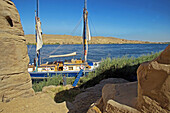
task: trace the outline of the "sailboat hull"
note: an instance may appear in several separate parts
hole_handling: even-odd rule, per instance
[[[65,75],[67,77],[76,77],[78,75],[79,71],[59,71],[55,72],[29,72],[30,75],[32,79],[41,79],[57,76],[64,76]],[[84,71],[83,70],[83,75],[81,77],[88,75],[89,72],[91,72],[91,70],[86,71],[88,70]]]

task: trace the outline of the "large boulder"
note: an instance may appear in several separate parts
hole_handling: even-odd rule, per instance
[[[137,95],[137,82],[128,82],[130,83],[116,84],[107,84],[103,87],[102,91],[103,107],[104,110],[107,104],[108,100],[113,99],[115,101],[120,103],[121,104],[127,105],[131,107],[135,107]]]
[[[0,3],[0,54],[0,101],[5,102],[7,102],[14,98],[21,97],[26,97],[34,95],[34,92],[32,88],[32,84],[30,76],[27,70],[28,68],[29,59],[27,51],[26,41],[24,37],[24,33],[22,27],[19,14],[14,4],[14,3],[9,0],[1,0]]]
[[[170,112],[170,45],[168,45],[168,46],[157,58],[152,61],[144,63],[140,65],[137,71],[138,81],[138,107],[141,111],[146,112]]]
[[[94,87],[90,87],[86,89],[85,89],[83,93],[78,94],[72,104],[73,104],[74,108],[69,111],[71,113],[86,113],[88,111],[88,113],[90,113],[90,110],[89,112],[88,110],[91,105],[93,103],[94,103],[101,98],[102,94],[102,88],[107,84],[109,84],[124,83],[129,82],[125,80],[120,78],[110,78],[102,80],[98,85],[97,83]],[[97,107],[93,107],[96,111],[97,108],[99,112],[99,110]],[[91,110],[93,111],[92,108]]]
[[[110,113],[112,110],[112,112],[116,112],[121,111],[119,112],[127,111],[125,112],[137,111],[135,107],[136,103],[137,93],[137,82],[127,82],[129,83],[113,84],[107,84],[103,87],[102,92],[102,96],[99,101],[92,105],[88,111],[88,113],[94,113],[98,110],[96,108],[100,109],[101,113],[102,112]],[[126,109],[121,109],[124,108]],[[109,102],[110,101],[112,102]]]

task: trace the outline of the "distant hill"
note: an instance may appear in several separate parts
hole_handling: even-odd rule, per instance
[[[51,35],[43,34],[43,40],[44,44],[82,44],[83,39],[81,39],[83,38],[79,36],[63,35]],[[92,37],[92,40],[88,43],[91,44],[141,44],[156,43],[154,44],[163,43],[161,42],[151,42],[145,41],[129,40],[123,39],[112,37],[94,36],[96,37]],[[25,35],[27,45],[28,44],[34,44],[36,43],[35,36],[36,35],[31,34],[29,35]]]

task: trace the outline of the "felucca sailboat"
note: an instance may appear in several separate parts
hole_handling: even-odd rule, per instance
[[[71,61],[64,60],[66,61],[56,61],[49,63],[48,62],[45,64],[40,64],[40,50],[42,47],[43,43],[42,38],[42,34],[40,18],[38,16],[38,0],[37,1],[37,9],[35,17],[36,23],[36,52],[37,56],[34,62],[34,65],[29,65],[29,66],[28,70],[32,78],[42,78],[51,77],[57,74],[64,75],[65,75],[68,77],[72,77],[77,76],[81,69],[81,73],[83,71],[84,74],[86,74],[91,71],[95,71],[94,70],[98,65],[95,64],[97,63],[88,63],[87,59],[88,49],[88,43],[91,39],[90,32],[88,24],[88,17],[87,4],[87,0],[84,0],[83,17],[83,50],[84,56],[83,60],[73,59],[69,60]],[[62,55],[53,55],[49,56],[49,58],[60,57],[66,57],[75,56],[77,52],[73,52],[73,53]]]

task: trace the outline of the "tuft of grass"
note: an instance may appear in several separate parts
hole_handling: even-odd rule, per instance
[[[36,45],[36,43],[32,43],[28,42],[27,45]]]
[[[44,81],[36,82],[38,81],[33,82],[32,89],[33,87],[34,91],[39,92],[37,91],[42,91],[42,88],[45,86],[54,85],[58,86],[56,85],[60,85],[64,83],[63,82],[62,76],[58,75],[52,77],[42,80]]]

